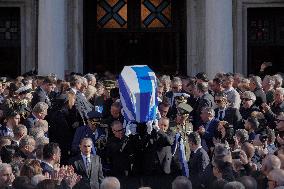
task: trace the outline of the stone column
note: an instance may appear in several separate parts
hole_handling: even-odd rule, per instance
[[[64,72],[67,58],[66,57],[66,23],[65,0],[39,0],[39,5],[38,28],[38,71],[40,75],[46,75],[50,73],[55,73],[59,78],[64,79]]]
[[[206,11],[205,10],[205,1],[207,0],[186,0],[187,12],[187,75],[193,76],[197,73],[202,71],[206,71],[205,68],[205,15]]]
[[[205,71],[208,75],[212,79],[217,72],[233,72],[233,39],[232,16],[232,0],[206,0],[205,9],[206,9],[205,30],[205,50],[206,52]]]

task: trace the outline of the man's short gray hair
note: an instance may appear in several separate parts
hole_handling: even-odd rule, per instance
[[[14,128],[13,133],[14,131],[14,135],[18,136],[20,133],[24,132],[26,136],[27,132],[27,129],[25,125],[19,124],[18,126]]]
[[[93,81],[91,80],[95,79],[95,75],[94,75],[90,73],[87,74],[83,77],[86,78],[88,82]]]
[[[201,82],[203,83],[198,83],[197,86],[197,90],[198,90],[203,93],[208,92],[208,86],[209,88],[208,83],[209,82]]]
[[[39,102],[34,106],[33,111],[35,113],[40,113],[44,112],[48,110],[48,104],[47,104],[44,102]]]
[[[229,183],[225,184],[224,189],[245,189],[244,185],[241,183],[237,181],[232,181],[234,182],[227,182]]]
[[[73,87],[77,84],[79,83],[83,83],[83,80],[81,76],[77,75],[73,75],[70,79],[70,86]]]
[[[170,83],[171,81],[170,76],[167,75],[163,75],[160,79],[161,82],[166,82]]]
[[[252,76],[250,79],[251,81],[255,83],[256,87],[257,88],[261,88],[262,86],[262,81],[260,77],[258,76]]]
[[[215,112],[213,108],[209,107],[205,107],[202,109],[202,113],[203,112],[207,113],[213,116],[214,117],[215,116]]]
[[[282,86],[283,81],[283,77],[279,74],[277,74],[273,76],[275,80],[275,82],[279,82],[279,85]]]
[[[237,136],[240,138],[240,143],[243,143],[249,139],[249,137],[248,132],[244,129],[238,129],[235,134]]]
[[[105,177],[102,181],[101,185],[100,186],[101,189],[120,189],[120,184],[119,180],[115,177]]]
[[[183,176],[180,176],[176,177],[174,181],[172,183],[172,189],[192,189],[192,184],[191,182],[187,177]]]
[[[0,173],[1,173],[7,168],[11,168],[12,169],[11,165],[7,163],[0,163]]]
[[[26,146],[31,144],[32,141],[35,141],[33,137],[28,135],[24,137],[20,140],[19,145],[19,147],[20,149]]]
[[[172,80],[172,84],[176,84],[181,85],[182,83],[182,82],[181,78],[177,77],[174,77]]]
[[[270,85],[274,86],[275,84],[275,78],[269,75],[266,75],[263,80],[263,82],[266,82]]]
[[[279,91],[283,96],[284,94],[284,88],[278,87],[280,88],[276,88],[275,91]]]
[[[270,170],[269,175],[274,179],[272,180],[276,181],[278,186],[283,186],[284,184],[284,170],[280,169],[275,169],[271,171]]]

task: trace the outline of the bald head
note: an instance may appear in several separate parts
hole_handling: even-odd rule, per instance
[[[270,171],[268,175],[268,179],[271,180],[275,181],[277,184],[277,186],[283,186],[284,184],[284,170],[280,169],[275,169],[271,171]]]
[[[101,187],[99,188],[104,189],[120,189],[120,184],[119,180],[115,177],[108,177],[104,178],[101,184]]]
[[[280,160],[277,156],[273,155],[267,155],[263,161],[262,163],[263,167],[262,165],[262,170],[265,175],[268,175],[269,172],[275,169],[280,169],[281,165],[281,161]]]
[[[253,156],[255,152],[255,148],[254,148],[253,144],[249,143],[250,142],[245,142],[241,147],[241,148],[246,154],[249,159],[251,159]]]

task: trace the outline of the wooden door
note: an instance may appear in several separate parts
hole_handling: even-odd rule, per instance
[[[155,72],[172,73],[179,72],[184,73],[186,65],[186,52],[185,27],[183,17],[185,13],[181,7],[185,1],[163,0],[108,0],[93,1],[89,0],[85,1],[85,47],[85,72],[101,72],[109,70],[115,73],[119,73],[125,65],[148,64]],[[105,16],[106,12],[110,6],[112,11],[117,11],[116,15],[107,22],[107,18],[99,16],[101,10]],[[122,15],[124,10],[128,10],[126,15]],[[103,10],[101,5],[108,7]],[[159,8],[164,11],[159,12]],[[156,20],[155,16],[160,18]],[[123,7],[124,4],[128,8]]]
[[[284,12],[284,8],[249,8],[248,11],[248,74],[255,74],[259,72],[260,66],[263,62],[272,62],[273,66],[272,69],[274,73],[280,72],[284,72]]]
[[[19,75],[20,74],[21,58],[21,50],[20,27],[20,8],[12,7],[0,7],[0,76],[8,76],[15,77]]]

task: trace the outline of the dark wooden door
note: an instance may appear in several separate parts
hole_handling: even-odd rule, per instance
[[[6,76],[15,77],[20,74],[21,58],[21,50],[20,27],[20,8],[12,7],[0,7],[0,76]]]
[[[181,73],[185,73],[186,61],[186,47],[184,17],[185,13],[182,8],[185,1],[166,0],[163,8],[166,7],[167,2],[171,7],[171,16],[170,20],[162,20],[164,15],[160,15],[162,22],[166,22],[165,26],[161,23],[157,23],[159,27],[150,27],[155,25],[154,24],[147,27],[143,24],[148,24],[155,21],[154,16],[151,18],[148,12],[148,22],[142,22],[143,18],[142,10],[150,11],[146,8],[142,9],[141,6],[148,5],[153,9],[163,3],[163,0],[158,0],[156,4],[147,4],[155,1],[128,0],[123,2],[127,3],[127,23],[121,27],[113,28],[106,24],[108,27],[104,28],[101,24],[103,19],[99,19],[98,16],[97,8],[102,1],[87,0],[85,3],[85,38],[84,58],[85,72],[101,72],[109,70],[115,73],[119,73],[125,65],[145,64],[150,66],[155,72],[174,73],[178,71]],[[116,3],[119,3],[119,0],[103,1],[103,3],[107,2],[115,7]],[[159,12],[155,12],[155,14],[159,14]],[[126,20],[126,16],[122,18]]]
[[[263,62],[272,62],[273,66],[272,69],[273,73],[284,72],[284,12],[284,8],[249,8],[248,11],[248,74],[255,74],[259,72],[260,66]]]

